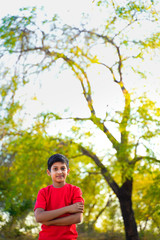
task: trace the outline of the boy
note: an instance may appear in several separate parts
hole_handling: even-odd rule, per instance
[[[35,205],[35,217],[37,222],[42,223],[42,229],[39,234],[39,240],[76,240],[78,235],[76,229],[76,224],[81,222],[83,216],[84,202],[80,188],[72,185],[65,182],[66,178],[70,171],[69,166],[69,162],[67,158],[63,155],[59,154],[53,154],[48,160],[48,166],[47,173],[52,179],[53,184],[41,189],[38,193],[37,199]]]

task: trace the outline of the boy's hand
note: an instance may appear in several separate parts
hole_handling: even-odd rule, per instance
[[[73,204],[69,206],[68,205],[69,211],[69,213],[83,213],[84,209],[84,205],[83,202],[78,202],[74,204]]]

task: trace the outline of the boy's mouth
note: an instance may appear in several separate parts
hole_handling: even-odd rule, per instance
[[[63,178],[64,176],[63,175],[59,175],[59,176],[56,177],[58,178]]]

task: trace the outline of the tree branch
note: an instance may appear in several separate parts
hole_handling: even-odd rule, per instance
[[[95,219],[92,224],[94,225],[97,221],[98,219],[102,214],[105,210],[110,204],[112,200],[109,198],[106,203],[105,205],[100,211],[95,218]]]
[[[153,157],[147,156],[137,156],[139,157],[135,157],[130,163],[130,164],[134,164],[139,161],[144,160],[150,160],[154,162],[160,163],[160,160]]]
[[[71,117],[63,118],[59,116],[56,114],[52,113],[51,115],[55,117],[55,119],[60,120],[67,120],[82,121],[90,120],[91,121],[101,130],[105,133],[108,138],[113,145],[113,146],[118,152],[119,148],[119,143],[110,132],[108,128],[104,125],[104,122],[101,122],[100,119],[95,116],[94,115],[88,118]]]
[[[81,146],[79,146],[80,151],[85,155],[91,158],[95,163],[101,170],[101,173],[113,191],[117,196],[119,191],[119,187],[118,185],[114,180],[110,174],[109,171],[103,164],[96,155],[92,153],[92,152]]]

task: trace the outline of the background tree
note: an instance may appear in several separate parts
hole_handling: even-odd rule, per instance
[[[155,103],[146,97],[135,100],[130,91],[128,91],[127,84],[130,77],[134,78],[136,74],[140,74],[141,78],[145,77],[144,71],[138,68],[137,63],[143,67],[143,62],[148,52],[159,47],[159,33],[157,28],[159,21],[158,5],[153,1],[148,2],[136,1],[126,1],[120,4],[115,1],[98,1],[99,8],[105,7],[107,17],[103,24],[95,29],[91,29],[89,25],[83,23],[79,27],[63,25],[56,15],[50,20],[39,23],[36,14],[36,10],[34,7],[30,12],[25,9],[20,16],[8,16],[2,19],[1,33],[0,35],[2,42],[1,46],[2,60],[4,56],[3,52],[13,56],[16,61],[15,68],[19,80],[25,83],[33,73],[38,73],[44,70],[49,69],[61,58],[63,61],[63,67],[69,67],[79,81],[89,111],[86,117],[68,116],[67,118],[71,119],[76,122],[91,122],[93,131],[99,131],[103,133],[110,143],[110,155],[106,152],[103,157],[95,153],[94,150],[83,143],[83,138],[72,141],[77,146],[79,151],[89,159],[93,161],[103,177],[118,198],[123,218],[127,240],[134,240],[139,239],[137,229],[132,203],[133,181],[137,170],[140,174],[142,169],[155,171],[155,163],[159,162],[158,157],[158,153],[153,150],[151,143],[159,134],[159,109]],[[93,94],[94,82],[90,79],[88,70],[91,65],[101,65],[101,70],[106,72],[107,80],[113,81],[121,93],[123,108],[111,112],[105,108],[102,115],[98,113],[94,99],[95,95]],[[54,112],[42,114],[43,119],[52,119],[61,120],[65,118]],[[99,45],[103,46],[103,50],[109,53],[114,58],[106,60],[102,58],[98,51]],[[140,32],[146,24],[150,24],[153,30],[147,34],[134,34]],[[109,122],[113,123],[112,127]]]

